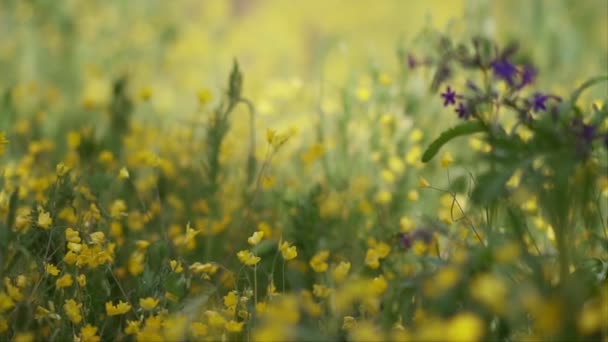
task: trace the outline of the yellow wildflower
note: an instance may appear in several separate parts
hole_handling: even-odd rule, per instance
[[[454,161],[452,155],[449,153],[451,152],[446,151],[442,156],[440,162],[442,167],[444,168],[448,168],[453,162]]]
[[[148,298],[140,298],[139,300],[139,306],[145,310],[152,310],[159,304],[159,300],[155,298],[151,297],[146,297]]]
[[[329,251],[325,250],[321,250],[317,254],[313,256],[309,263],[311,267],[314,271],[318,273],[322,273],[326,271],[328,268],[327,260],[329,257]]]
[[[421,176],[419,179],[419,187],[422,188],[426,188],[430,186],[430,184],[425,178]]]
[[[72,286],[73,282],[73,279],[71,275],[70,274],[66,274],[56,280],[56,286],[59,288],[69,287]]]
[[[343,282],[346,277],[347,276],[351,266],[350,262],[341,261],[333,270],[332,275],[334,282],[339,283]]]
[[[127,320],[127,325],[124,331],[125,334],[130,335],[134,335],[138,333],[140,329],[140,322],[136,320]]]
[[[106,312],[108,316],[113,316],[120,315],[124,314],[130,310],[131,310],[131,305],[127,303],[120,301],[119,301],[117,305],[112,305],[114,304],[110,301],[105,303]]]
[[[293,259],[297,257],[297,250],[295,246],[289,246],[291,245],[287,242],[280,241],[279,244],[279,249],[281,253],[283,258],[288,261]]]
[[[81,242],[81,238],[79,236],[79,232],[73,229],[68,227],[67,229],[66,227],[65,235],[66,239],[68,242],[79,243]]]
[[[80,329],[80,342],[98,342],[101,340],[99,335],[98,337],[97,332],[97,327],[95,327],[89,324],[88,324]]]
[[[176,273],[180,273],[184,270],[183,269],[182,263],[176,260],[170,260],[170,266],[172,271]]]
[[[204,323],[198,322],[192,322],[190,327],[193,337],[198,338],[196,337],[201,337],[206,335],[208,331],[208,327]]]
[[[248,250],[242,250],[237,253],[237,256],[240,261],[244,264],[249,266],[253,266],[257,264],[261,259],[261,258],[256,256],[253,254]]]
[[[58,275],[60,271],[56,266],[51,263],[45,263],[45,272],[50,275],[52,276],[56,276]]]
[[[369,267],[373,269],[377,269],[380,265],[379,261],[379,257],[378,253],[375,248],[371,248],[367,250],[367,251],[365,259],[365,264]]]
[[[247,239],[249,240],[247,240],[250,245],[256,245],[261,241],[264,236],[264,232],[262,231],[255,231],[252,236]]]
[[[125,180],[123,179],[128,179],[130,176],[128,169],[126,167],[122,167],[119,172],[118,177],[120,179]]]
[[[227,331],[230,332],[236,333],[241,332],[244,324],[243,322],[237,322],[233,320],[226,322],[224,326]]]
[[[80,308],[81,310],[82,305],[81,303],[77,303],[75,300],[71,299],[67,300],[66,300],[63,306],[65,312],[68,317],[72,323],[77,324],[78,324],[82,321],[82,317],[80,313]]]
[[[37,226],[40,228],[45,229],[49,229],[52,223],[52,219],[49,212],[47,212],[43,210],[42,209],[39,213],[37,221]]]

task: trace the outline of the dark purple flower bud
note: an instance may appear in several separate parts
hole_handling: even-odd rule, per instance
[[[583,124],[581,132],[581,136],[585,142],[589,143],[594,139],[595,135],[596,127],[592,125]]]
[[[534,112],[538,112],[539,110],[546,111],[546,106],[545,102],[549,99],[550,96],[545,94],[539,93],[538,92],[533,95],[533,97],[530,101],[530,103]]]
[[[402,248],[407,249],[411,248],[412,245],[414,240],[412,236],[408,233],[400,233],[398,238],[399,244]]]
[[[458,106],[455,110],[455,111],[458,115],[459,118],[466,120],[471,116],[471,113],[467,107],[461,102],[459,102]]]
[[[491,65],[495,76],[504,80],[510,85],[513,85],[515,75],[517,74],[517,68],[512,64],[505,59],[499,59],[492,62]]]
[[[447,107],[448,105],[452,105],[456,103],[456,94],[455,92],[451,90],[450,86],[448,86],[445,93],[442,93],[441,96],[442,97],[444,98],[444,107]]]
[[[415,69],[418,64],[416,60],[413,55],[409,54],[408,53],[407,59],[407,63],[409,68],[413,70],[414,69]]]
[[[476,92],[480,90],[478,86],[472,81],[471,80],[467,80],[466,84],[467,88],[471,90]]]

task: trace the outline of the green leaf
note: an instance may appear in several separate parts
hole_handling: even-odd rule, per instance
[[[481,204],[486,204],[492,202],[502,196],[505,190],[505,185],[515,171],[515,168],[506,168],[508,169],[487,173],[477,178],[477,183],[474,190],[473,189],[472,197],[475,202]]]
[[[482,123],[478,121],[469,122],[463,123],[444,132],[427,148],[422,157],[422,162],[426,163],[432,159],[438,152],[441,147],[448,142],[453,139],[460,136],[469,135],[476,133],[486,131],[486,126]]]

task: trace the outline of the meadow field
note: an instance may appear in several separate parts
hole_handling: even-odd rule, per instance
[[[350,0],[102,0],[1,0],[0,9],[0,341],[608,341],[608,1],[604,0]]]

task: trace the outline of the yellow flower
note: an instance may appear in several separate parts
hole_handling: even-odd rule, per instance
[[[430,184],[425,178],[421,176],[419,179],[419,187],[422,188],[426,188],[430,186]]]
[[[68,227],[65,232],[66,240],[69,242],[75,243],[79,243],[81,242],[81,238],[79,236],[79,232],[73,229]]]
[[[95,244],[102,244],[105,240],[105,235],[103,232],[97,231],[99,232],[94,232],[89,235],[90,238],[92,243]]]
[[[267,129],[266,132],[266,139],[268,144],[272,144],[273,141],[276,135],[276,131],[272,129]]]
[[[12,341],[15,342],[33,342],[34,340],[34,334],[30,332],[20,332],[22,333],[18,333],[13,337]]]
[[[376,277],[372,280],[371,289],[372,293],[379,295],[385,292],[388,287],[388,285],[383,275],[380,276]]]
[[[309,263],[311,267],[315,272],[320,273],[325,272],[328,268],[327,260],[329,257],[329,251],[323,250],[317,253],[317,254],[313,256]]]
[[[225,306],[228,308],[235,307],[238,303],[238,296],[236,291],[230,291],[227,295],[223,297],[223,301]]]
[[[252,236],[247,239],[249,240],[247,240],[250,245],[257,245],[262,239],[264,235],[264,232],[260,231],[255,231]]]
[[[89,324],[88,324],[80,329],[80,342],[99,342],[100,338],[97,334],[97,327],[95,327]]]
[[[18,302],[24,299],[24,295],[21,292],[19,288],[13,285],[11,279],[5,276],[4,281],[5,287],[8,294],[12,299]]]
[[[0,156],[3,155],[5,150],[4,146],[9,142],[6,138],[6,136],[4,132],[0,132]]]
[[[170,260],[170,266],[172,271],[176,273],[180,273],[183,271],[183,267],[181,263],[176,260]]]
[[[346,277],[347,276],[351,266],[351,263],[342,261],[335,267],[332,273],[333,278],[335,283],[339,283],[343,282]]]
[[[37,226],[40,228],[45,229],[49,229],[52,223],[52,219],[49,213],[43,210],[42,209],[39,213],[37,221]]]
[[[146,297],[148,298],[140,298],[139,300],[139,306],[145,310],[152,310],[159,304],[159,300],[155,298],[151,297]]]
[[[70,167],[69,167],[63,163],[60,163],[56,165],[56,172],[59,177],[61,177],[65,175],[69,170],[70,172]]]
[[[140,326],[140,322],[137,320],[128,320],[127,322],[127,326],[124,331],[125,334],[130,335],[134,335],[138,333],[139,331]]]
[[[261,258],[256,256],[249,251],[247,250],[242,250],[237,253],[237,256],[242,263],[249,266],[253,266],[257,264],[261,259]]]
[[[415,190],[411,190],[407,193],[407,197],[409,201],[414,202],[418,200],[419,199],[419,195],[417,191]]]
[[[84,274],[80,274],[77,278],[77,280],[79,284],[80,287],[82,287],[86,286],[86,276]]]
[[[69,287],[72,286],[73,282],[72,276],[69,274],[65,274],[65,275],[61,277],[56,280],[56,286],[59,288]]]
[[[206,335],[208,331],[208,327],[204,323],[198,322],[192,322],[190,327],[193,337],[198,338],[196,337],[201,337]]]
[[[148,248],[150,244],[150,242],[146,240],[137,240],[135,243],[137,248],[142,251]]]
[[[356,324],[356,320],[354,317],[350,316],[345,316],[343,319],[343,321],[342,330],[346,330],[347,331],[353,328]]]
[[[80,308],[81,310],[82,305],[81,303],[77,303],[75,300],[71,299],[67,300],[66,300],[63,306],[65,312],[68,317],[72,323],[77,324],[78,324],[82,321],[82,317],[80,313]]]
[[[122,167],[119,172],[118,178],[124,180],[124,179],[128,179],[130,176],[128,169],[126,167]]]
[[[114,304],[110,301],[105,303],[106,312],[108,316],[113,316],[120,315],[124,314],[130,310],[131,310],[131,305],[127,303],[120,301],[119,301],[117,305],[112,305]]]
[[[323,298],[327,298],[330,294],[332,291],[332,289],[327,287],[323,285],[315,284],[313,284],[313,293],[316,297]]]
[[[444,168],[448,168],[453,162],[454,161],[452,156],[449,151],[448,153],[447,150],[442,156],[440,162],[442,167]]]
[[[391,250],[391,246],[384,242],[380,242],[374,247],[376,251],[378,254],[379,258],[386,258],[390,252]]]
[[[445,332],[445,336],[446,341],[480,341],[485,333],[484,322],[477,316],[471,313],[464,312],[466,313],[460,313],[450,320],[447,325]]]
[[[50,275],[52,276],[56,276],[58,275],[60,271],[56,266],[51,263],[45,263],[45,272]]]
[[[202,89],[198,91],[197,94],[198,99],[201,106],[204,106],[210,102],[211,102],[212,98],[212,93],[207,89]]]
[[[0,313],[2,313],[13,308],[15,304],[11,297],[10,297],[3,292],[0,292]]]
[[[289,242],[284,242],[280,241],[279,244],[279,249],[281,253],[283,258],[288,261],[293,259],[297,257],[297,250],[295,246],[290,246]]]
[[[369,267],[373,269],[377,269],[380,265],[378,252],[373,248],[371,248],[367,250],[367,251],[365,259],[365,264]]]
[[[243,322],[237,322],[233,320],[230,321],[225,323],[224,327],[228,332],[232,332],[236,333],[241,332],[244,324]]]

